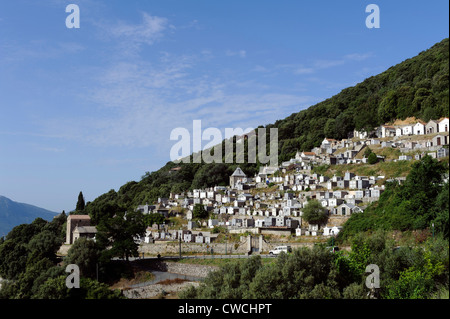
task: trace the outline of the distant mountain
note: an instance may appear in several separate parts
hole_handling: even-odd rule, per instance
[[[0,237],[5,236],[11,231],[13,227],[22,224],[29,224],[34,220],[39,217],[43,218],[45,220],[52,220],[58,213],[54,212],[38,207],[28,204],[15,202],[8,198],[0,195]]]

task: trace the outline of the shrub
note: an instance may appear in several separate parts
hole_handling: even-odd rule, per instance
[[[377,155],[374,153],[370,153],[370,155],[368,157],[368,163],[372,165],[377,163],[378,161]]]

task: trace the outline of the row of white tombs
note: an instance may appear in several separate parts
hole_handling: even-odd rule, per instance
[[[235,218],[228,222],[220,222],[216,219],[209,219],[207,225],[211,229],[217,226],[225,226],[230,229],[234,229],[242,227],[272,229],[273,231],[282,230],[289,230],[294,236],[336,236],[341,230],[342,226],[332,226],[313,224],[309,224],[307,228],[301,228],[301,219],[288,218],[284,217],[269,217],[264,219],[240,218]],[[213,233],[209,231],[193,230],[199,227],[196,222],[189,222],[188,229],[178,230],[168,230],[166,225],[157,225],[147,228],[145,237],[139,239],[141,242],[152,243],[156,240],[163,241],[180,241],[187,243],[191,242],[196,243],[210,243],[217,238],[218,233]]]

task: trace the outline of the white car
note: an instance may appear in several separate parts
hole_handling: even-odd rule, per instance
[[[269,254],[272,255],[278,255],[282,252],[289,253],[287,252],[292,252],[291,246],[277,246],[279,247],[275,247],[275,249],[269,251]]]

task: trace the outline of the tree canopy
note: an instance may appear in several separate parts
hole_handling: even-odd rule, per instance
[[[319,201],[315,199],[311,199],[313,200],[309,200],[303,209],[303,213],[302,218],[310,224],[322,224],[326,222],[328,218],[328,213],[325,207],[323,207]]]
[[[77,202],[76,207],[76,211],[78,212],[82,212],[85,208],[85,202],[84,197],[81,191],[79,192],[81,193],[79,193]]]
[[[209,273],[200,286],[196,288],[192,286],[181,293],[179,298],[188,299],[347,299],[367,299],[370,291],[365,285],[367,264],[375,264],[379,266],[380,274],[380,289],[376,292],[376,296],[383,299],[432,298],[443,287],[448,287],[449,264],[448,259],[448,243],[442,237],[429,240],[419,247],[407,246],[394,250],[394,243],[383,231],[369,236],[363,234],[353,239],[351,252],[340,251],[332,254],[325,246],[317,245],[312,248],[303,247],[296,249],[290,254],[281,253],[276,259],[268,263],[263,263],[260,256],[255,256],[245,260],[227,263],[217,271]]]
[[[380,197],[379,201],[372,204],[367,207],[362,214],[353,214],[344,225],[343,230],[339,233],[338,237],[343,239],[363,231],[379,229],[390,230],[400,230],[431,229],[433,223],[436,231],[442,233],[445,238],[448,238],[449,200],[448,172],[448,167],[446,162],[440,162],[427,155],[419,161],[415,162],[403,185],[401,185],[397,182],[388,182],[384,191]]]
[[[204,205],[200,204],[195,204],[193,209],[193,213],[192,214],[193,218],[198,219],[205,219],[207,218],[209,214],[204,207]]]
[[[135,238],[143,237],[146,227],[142,213],[133,211],[131,212],[116,212],[112,218],[104,218],[97,226],[97,231],[96,240],[101,250],[103,250],[103,258],[107,260],[113,257],[123,258],[127,260],[131,257],[138,257],[138,244]],[[111,249],[106,250],[107,246]]]
[[[2,287],[0,291],[0,299],[61,299],[72,298],[79,299],[122,298],[119,290],[112,290],[105,284],[92,279],[95,275],[95,266],[99,256],[99,249],[94,241],[83,238],[78,239],[71,248],[67,257],[61,265],[56,253],[65,239],[63,232],[66,220],[66,214],[59,214],[50,223],[38,217],[32,223],[16,226],[0,243],[0,276],[8,281],[2,283]],[[65,271],[65,266],[71,263],[79,265],[81,273],[80,280],[80,289],[67,289],[65,280],[68,275]]]

